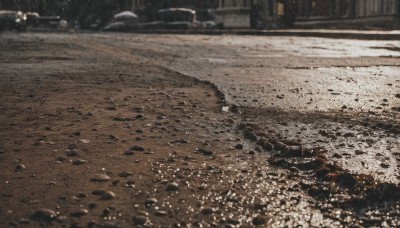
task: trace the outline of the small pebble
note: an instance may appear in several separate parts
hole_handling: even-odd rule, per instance
[[[168,213],[165,211],[159,210],[155,212],[155,215],[158,216],[166,216]]]
[[[262,225],[266,224],[267,220],[266,216],[262,215],[258,215],[257,217],[253,218],[252,223],[257,226],[258,225]]]
[[[66,151],[66,155],[69,156],[79,156],[80,154],[78,150],[76,149],[70,149]]]
[[[178,183],[174,182],[170,183],[169,183],[167,187],[167,191],[177,191],[178,189],[178,185],[179,187]]]
[[[244,145],[242,144],[237,144],[235,147],[235,149],[239,149],[240,150],[244,148]]]
[[[131,176],[134,174],[131,172],[127,172],[125,171],[120,173],[119,172],[118,176],[122,177],[126,177]]]
[[[155,198],[152,197],[147,199],[146,198],[145,205],[152,205],[157,203],[159,201]]]
[[[73,217],[81,217],[88,214],[88,210],[86,209],[81,209],[79,210],[71,213],[72,218]]]
[[[214,213],[214,209],[210,207],[204,207],[201,209],[201,213],[204,215],[209,215],[213,213]]]
[[[130,148],[130,150],[135,151],[144,151],[145,149],[143,147],[139,146],[135,146],[137,145],[133,146]]]
[[[137,215],[139,216],[135,216],[133,220],[135,225],[144,225],[147,221],[148,218],[142,215]]]
[[[212,156],[214,153],[214,152],[200,148],[199,150],[198,148],[198,152],[199,152],[204,155],[208,156]]]
[[[48,222],[54,220],[56,218],[57,214],[53,210],[42,208],[40,208],[35,211],[32,216],[32,219],[39,221],[44,221]]]
[[[95,176],[90,179],[90,181],[95,182],[105,182],[110,180],[112,179],[108,176],[103,174],[96,174]]]
[[[111,200],[116,198],[116,194],[114,192],[110,191],[105,191],[104,194],[101,195],[100,199],[103,200]]]
[[[21,164],[18,164],[15,169],[17,171],[21,171],[26,169],[25,165]]]
[[[77,165],[79,165],[87,163],[87,161],[82,159],[75,159],[77,160],[73,160],[72,163],[72,164]]]

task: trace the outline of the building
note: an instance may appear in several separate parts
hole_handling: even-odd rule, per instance
[[[218,22],[223,23],[226,28],[261,28],[282,27],[291,26],[294,21],[294,0],[219,0],[217,11]]]
[[[385,26],[392,27],[399,26],[400,10],[400,0],[219,0],[217,10],[217,17],[219,22],[223,23],[226,28],[270,28],[291,26],[295,20],[297,26],[355,27],[366,26]]]
[[[349,27],[372,26],[377,26],[381,27],[383,26],[394,27],[398,26],[400,11],[400,0],[333,0],[329,1],[323,0],[296,0],[296,25],[303,26],[324,25],[330,27],[334,26],[337,27]]]

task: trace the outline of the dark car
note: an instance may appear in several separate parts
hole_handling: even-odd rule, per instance
[[[169,8],[167,9],[162,9],[157,12],[157,17],[162,23],[162,28],[169,29],[191,29],[197,27],[196,13],[194,10],[183,8]]]
[[[40,15],[36,12],[27,12],[26,14],[25,12],[26,18],[26,24],[29,25],[34,26],[32,27],[37,27],[39,25],[39,21]]]
[[[25,31],[26,27],[26,15],[20,11],[0,11],[0,31],[6,29],[10,30]]]

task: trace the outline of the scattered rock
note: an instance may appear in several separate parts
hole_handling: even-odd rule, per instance
[[[130,148],[130,150],[135,151],[144,151],[145,149],[141,146],[135,146],[137,145],[133,146]]]
[[[156,198],[150,197],[152,198],[147,198],[145,202],[146,207],[147,206],[152,205],[158,203],[158,200]]]
[[[252,223],[257,226],[258,225],[262,225],[266,224],[267,220],[266,216],[262,215],[258,215],[257,217],[253,218]]]
[[[17,171],[21,171],[26,169],[25,165],[21,164],[18,164],[15,169]]]
[[[333,158],[335,158],[339,159],[343,157],[343,156],[337,153],[334,153],[333,156]]]
[[[225,221],[229,224],[235,225],[239,225],[240,223],[240,221],[236,219],[232,218],[230,218]]]
[[[87,161],[82,159],[75,159],[77,160],[73,160],[72,163],[72,164],[77,165],[79,165],[87,163]]]
[[[235,149],[236,149],[240,150],[244,148],[244,145],[242,144],[237,144],[236,146],[235,144]]]
[[[166,216],[168,213],[165,211],[159,210],[155,212],[156,217],[157,216],[161,216],[159,217],[163,216]]]
[[[64,156],[58,156],[56,160],[57,161],[62,163],[63,162],[67,161],[67,158]]]
[[[108,176],[104,174],[96,174],[95,176],[90,179],[90,181],[95,182],[105,182],[110,180],[112,179]]]
[[[118,176],[126,178],[125,177],[131,176],[134,174],[131,172],[127,172],[126,171],[119,173]]]
[[[197,151],[204,155],[209,156],[215,155],[214,154],[214,152],[212,151],[200,148],[201,149],[197,149],[199,150]]]
[[[66,155],[69,156],[80,156],[80,154],[78,150],[76,149],[70,149],[66,151]]]
[[[41,209],[38,209],[33,213],[32,218],[33,220],[49,222],[55,219],[57,215],[53,210],[43,208],[39,208]]]
[[[101,195],[100,199],[103,200],[111,200],[116,198],[116,194],[114,192],[110,191],[106,191]]]
[[[169,191],[177,191],[178,189],[178,185],[179,187],[178,183],[174,182],[170,183],[169,183],[166,190]]]
[[[211,207],[204,207],[201,209],[201,213],[204,215],[209,215],[213,213],[214,213],[214,209]]]
[[[123,117],[114,117],[113,120],[116,121],[131,121],[132,119],[131,118]]]
[[[343,174],[339,174],[336,178],[336,183],[337,183],[342,186],[348,188],[352,188],[357,182],[355,178],[351,174],[347,173],[341,173]]]
[[[77,149],[77,144],[70,144],[66,147],[69,149]]]
[[[138,116],[137,114],[135,118],[138,119],[144,119],[144,115],[142,114],[138,114]]]
[[[390,166],[390,165],[385,163],[381,163],[380,166],[383,168],[389,168]]]
[[[135,225],[143,225],[147,222],[148,218],[146,216],[140,215],[138,215],[134,217],[133,221]]]
[[[88,210],[86,209],[81,209],[79,210],[71,213],[72,218],[73,217],[81,217],[88,214]]]
[[[122,227],[118,224],[114,222],[106,222],[102,224],[101,223],[99,227],[104,228],[118,228]]]
[[[123,154],[126,155],[130,156],[128,155],[134,155],[134,151],[129,149],[130,150],[126,150]]]

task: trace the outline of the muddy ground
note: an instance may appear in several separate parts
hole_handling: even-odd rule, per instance
[[[241,103],[231,86],[223,86],[217,82],[225,79],[205,80],[210,76],[194,66],[197,60],[189,67],[183,61],[191,47],[182,41],[189,38],[177,36],[177,42],[183,42],[180,55],[176,48],[170,56],[159,47],[162,42],[140,36],[120,35],[121,42],[113,41],[115,34],[26,34],[6,33],[0,35],[0,114],[0,162],[2,167],[0,197],[0,226],[36,227],[40,226],[91,227],[232,227],[353,226],[399,226],[399,195],[397,163],[400,155],[398,138],[400,130],[396,108],[400,99],[395,89],[388,92],[387,104],[380,109],[353,112],[339,106],[336,111],[318,110],[307,110],[307,105],[300,102],[296,109],[286,110],[279,105],[250,105],[256,98]],[[212,68],[223,71],[229,69],[217,65],[227,59],[205,57]],[[286,99],[289,93],[267,90],[267,94],[280,100]],[[384,57],[389,66],[396,66],[398,58]],[[385,80],[393,80],[391,88],[399,86],[394,76],[386,76]],[[193,78],[184,72],[191,69],[197,70]],[[310,60],[303,63],[308,71],[314,62]],[[292,61],[295,69],[302,63]],[[352,162],[357,162],[352,171]]]

